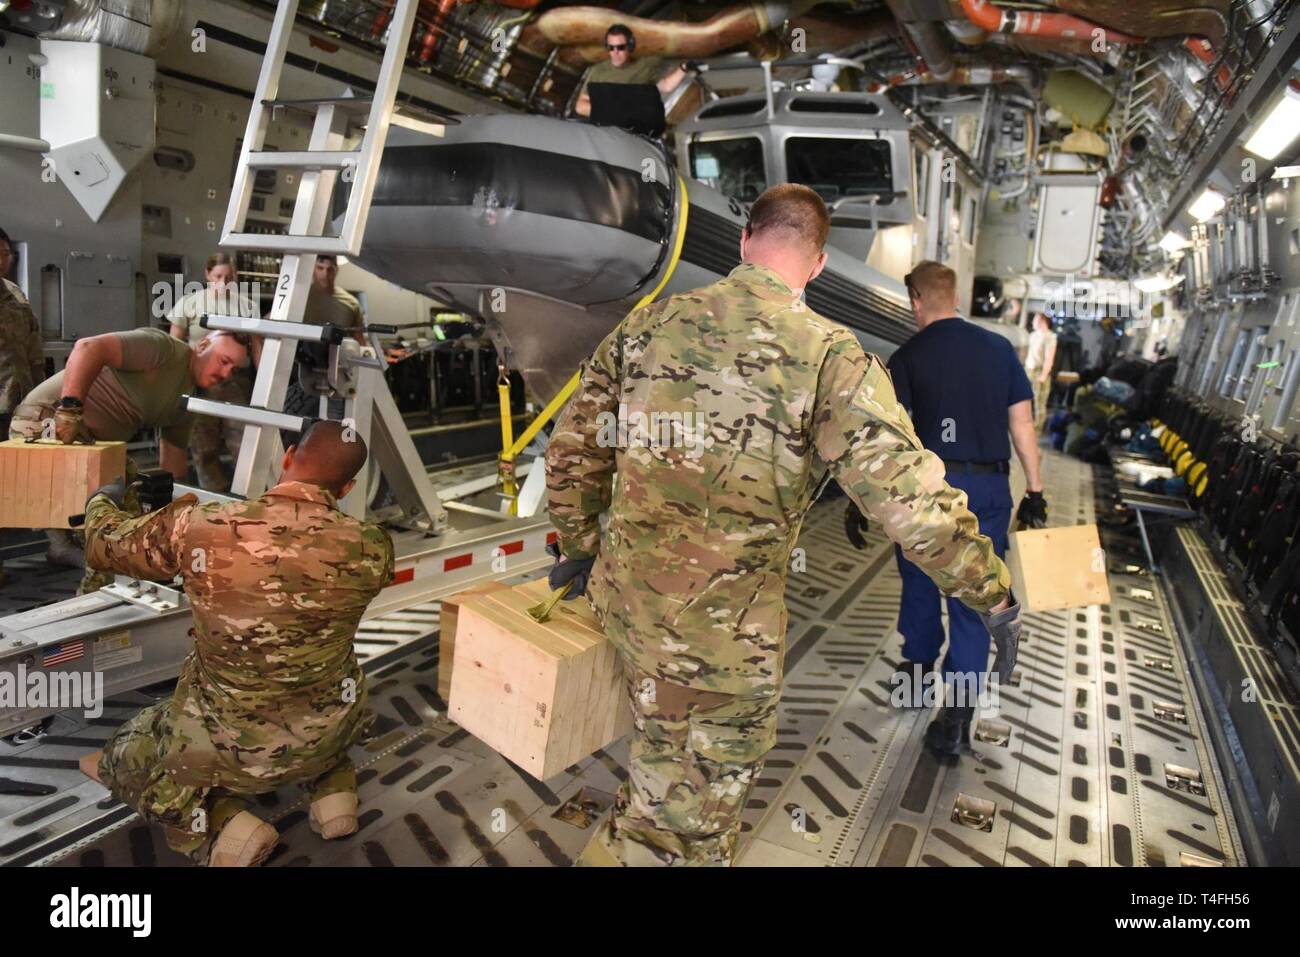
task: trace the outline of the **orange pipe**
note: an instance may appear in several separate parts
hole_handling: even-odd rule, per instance
[[[604,59],[603,42],[606,30],[614,23],[626,24],[635,34],[637,53],[682,57],[706,57],[767,33],[787,17],[797,15],[812,5],[811,0],[788,2],[763,3],[751,1],[722,9],[707,20],[696,23],[651,20],[623,14],[618,11],[599,7],[573,6],[553,7],[533,22],[542,35],[555,46],[589,48],[595,59]]]
[[[1188,37],[1184,42],[1185,47],[1208,67],[1212,66],[1217,58],[1208,39],[1201,37]],[[1225,64],[1221,64],[1216,74],[1216,81],[1221,91],[1227,91],[1232,84],[1232,74]]]
[[[1058,13],[1044,13],[1001,9],[987,0],[960,0],[962,11],[973,24],[989,32],[1088,40],[1095,30],[1102,30],[1107,42],[1122,44],[1138,44],[1146,42],[1144,39],[1113,30],[1068,14]]]

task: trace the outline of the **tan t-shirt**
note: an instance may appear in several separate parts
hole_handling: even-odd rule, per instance
[[[345,290],[337,286],[332,295],[325,292],[313,283],[309,289],[308,299],[304,312],[304,322],[319,325],[330,323],[341,329],[348,330],[360,329],[364,322],[359,301]]]
[[[655,84],[658,80],[662,61],[660,57],[648,56],[632,59],[623,67],[617,68],[608,60],[595,64],[587,75],[587,83]]]
[[[85,425],[96,439],[106,441],[126,441],[142,428],[159,428],[164,439],[181,449],[187,447],[194,417],[185,408],[183,395],[194,393],[197,388],[191,372],[192,351],[188,345],[158,329],[148,328],[115,334],[123,347],[123,363],[120,369],[103,368],[83,398]],[[57,405],[61,396],[64,374],[60,372],[36,387],[24,400],[25,404]]]
[[[211,287],[185,295],[166,316],[170,323],[180,327],[185,332],[185,341],[193,345],[210,332],[200,325],[200,320],[205,314],[222,315],[235,315],[240,317],[259,318],[261,313],[257,305],[247,298],[239,296],[232,290],[217,291]]]

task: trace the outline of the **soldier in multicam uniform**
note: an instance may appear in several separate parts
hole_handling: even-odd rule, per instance
[[[233,315],[257,319],[261,310],[256,303],[240,295],[237,287],[238,277],[233,257],[226,253],[216,253],[208,258],[205,268],[206,288],[183,297],[167,314],[171,336],[193,345],[209,333],[199,322],[205,314]],[[190,450],[200,486],[205,489],[221,492],[229,491],[232,477],[220,461],[223,446],[233,459],[237,460],[244,430],[242,424],[210,416],[196,416],[190,438]],[[205,398],[247,406],[251,399],[253,385],[252,362],[246,362],[226,381],[201,390]]]
[[[366,443],[336,422],[315,422],[285,455],[281,482],[256,500],[196,505],[190,495],[146,516],[133,517],[120,508],[121,485],[98,491],[87,504],[87,559],[91,566],[145,578],[166,579],[179,574],[193,607],[195,647],[184,663],[173,697],[136,715],[99,751],[82,759],[82,768],[149,821],[161,825],[171,848],[214,866],[253,866],[264,860],[276,843],[277,831],[244,808],[239,798],[266,793],[293,782],[307,787],[312,797],[310,826],[327,839],[341,837],[356,831],[356,774],[347,753],[364,729],[365,682],[353,650],[354,633],[368,603],[393,576],[393,547],[383,528],[358,521],[336,508],[366,460]]]
[[[44,355],[40,326],[20,288],[7,278],[13,262],[12,246],[9,236],[0,228],[0,441],[8,437],[10,419],[15,408],[33,387],[44,379]],[[0,559],[0,585],[5,581],[4,563]]]
[[[794,543],[820,479],[829,469],[848,494],[945,591],[990,615],[1001,659],[1014,656],[1020,613],[1010,594],[1010,575],[965,505],[965,496],[944,484],[942,462],[923,449],[879,359],[864,353],[853,334],[810,311],[800,292],[822,270],[829,218],[822,200],[805,186],[785,185],[771,188],[755,203],[741,241],[742,264],[716,284],[634,310],[601,344],[583,369],[580,388],[554,430],[547,453],[548,506],[560,539],[552,586],[571,582],[570,597],[590,586],[590,601],[625,663],[627,692],[634,716],[628,773],[611,814],[589,841],[579,864],[729,864],[733,858],[747,795],[775,738],[786,625],[784,589]],[[657,414],[688,423],[675,435],[654,434],[616,449],[604,426],[622,413],[629,422]],[[608,526],[602,537],[598,516],[608,511]]]

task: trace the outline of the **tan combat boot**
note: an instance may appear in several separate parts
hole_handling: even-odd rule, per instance
[[[316,800],[310,806],[309,823],[312,830],[327,840],[337,839],[355,833],[358,829],[357,811],[358,805],[357,794],[350,792],[336,792]]]
[[[253,867],[262,864],[279,840],[277,830],[248,811],[241,811],[227,822],[215,840],[209,858],[208,867]]]
[[[99,764],[103,754],[102,750],[97,751],[86,755],[79,759],[79,766],[82,773],[86,776],[99,783],[103,783],[99,771]]]

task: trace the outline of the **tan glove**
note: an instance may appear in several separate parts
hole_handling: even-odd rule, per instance
[[[74,444],[78,442],[94,442],[93,436],[89,432],[84,423],[84,409],[79,406],[61,406],[55,409],[54,417],[56,438],[65,445]]]

